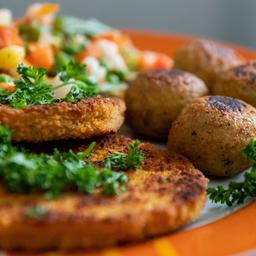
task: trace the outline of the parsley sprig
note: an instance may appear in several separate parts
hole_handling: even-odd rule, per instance
[[[247,199],[256,197],[256,139],[250,140],[250,142],[242,152],[245,157],[252,162],[252,169],[244,174],[244,180],[241,182],[230,182],[227,188],[226,188],[221,185],[216,186],[218,187],[212,188],[208,188],[208,194],[210,198],[213,202],[218,203],[226,204],[230,206],[236,205],[244,203]]]
[[[105,160],[104,164],[106,168],[116,170],[124,170],[130,168],[135,169],[135,170],[139,168],[144,161],[144,156],[143,152],[139,149],[140,141],[136,140],[136,141],[128,146],[129,148],[129,152],[127,153],[115,152],[108,156]]]
[[[86,162],[91,153],[94,149],[96,143],[91,143],[89,147],[83,152],[76,153],[71,150],[67,152],[61,152],[55,148],[52,155],[31,153],[22,148],[17,147],[12,145],[11,140],[11,133],[9,129],[4,126],[0,126],[0,178],[5,186],[12,192],[19,193],[33,193],[44,192],[47,198],[53,198],[70,189],[74,189],[80,192],[90,194],[99,190],[106,195],[115,195],[125,190],[128,181],[128,177],[122,170],[129,168],[137,168],[142,162],[143,157],[138,148],[138,142],[129,145],[130,150],[128,154],[124,154],[119,160],[112,157],[119,154],[115,152],[110,155],[103,168],[97,166]],[[120,168],[118,172],[114,171],[118,165]],[[123,162],[124,156],[130,161]]]
[[[63,86],[67,84],[71,84],[72,86],[71,90],[65,98],[64,101],[71,102],[75,102],[84,98],[93,97],[97,95],[99,91],[99,89],[95,81],[94,80],[89,78],[85,72],[85,65],[83,64],[77,63],[79,62],[70,61],[69,63],[61,67],[59,71],[59,76],[62,82],[64,83],[59,86]]]
[[[15,108],[23,108],[34,105],[50,104],[54,104],[61,101],[75,102],[80,100],[84,98],[93,97],[98,94],[98,86],[93,80],[88,78],[86,74],[85,66],[76,62],[72,61],[61,67],[59,75],[63,83],[55,87],[49,83],[46,75],[48,70],[42,68],[28,67],[23,64],[20,64],[17,69],[17,71],[20,76],[20,78],[14,81],[16,88],[13,92],[9,93],[4,88],[0,89],[0,104],[8,104]],[[68,84],[72,85],[71,86],[71,90],[65,98],[59,99],[54,98],[54,90],[58,87],[62,87]]]
[[[5,89],[0,89],[0,104],[9,104],[15,108],[22,108],[33,105],[40,104],[50,104],[55,103],[53,92],[53,88],[48,82],[46,78],[46,70],[42,68],[38,68],[28,67],[23,64],[20,64],[17,69],[17,72],[21,75],[20,79],[14,81],[16,88],[12,93],[8,93]]]

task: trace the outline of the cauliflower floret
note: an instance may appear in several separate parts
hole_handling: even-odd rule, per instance
[[[106,75],[107,72],[105,68],[101,66],[98,59],[94,57],[90,56],[88,57],[87,57],[81,62],[86,65],[87,73],[95,78],[97,82],[103,81],[105,79]]]
[[[95,44],[96,49],[97,48],[100,53],[100,56],[104,59],[105,59],[110,69],[117,70],[127,70],[127,67],[125,62],[122,56],[120,55],[118,47],[115,43],[105,39],[100,39],[102,40],[98,40]]]

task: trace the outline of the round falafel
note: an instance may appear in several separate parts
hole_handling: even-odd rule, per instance
[[[256,61],[253,61],[246,64],[235,67],[221,73],[216,80],[212,87],[213,94],[218,95],[222,95],[240,99],[256,107]]]
[[[171,123],[173,122],[184,106],[191,102],[197,98],[208,94],[208,90],[203,81],[192,74],[179,70],[153,70],[155,71],[150,71],[139,74],[137,78],[131,82],[126,93],[127,115],[128,120],[131,125],[138,133],[151,138],[162,139],[167,138]]]
[[[174,68],[185,70],[194,74],[202,79],[206,84],[211,91],[212,85],[219,73],[225,70],[230,68],[241,64],[244,62],[243,58],[236,53],[233,49],[218,43],[209,40],[203,39],[198,39],[193,41],[179,50],[176,54],[174,60]]]
[[[169,135],[168,144],[168,148],[184,155],[188,157],[194,165],[206,174],[216,176],[231,176],[244,170],[250,166],[250,162],[244,158],[241,152],[246,146],[252,138],[256,137],[256,109],[250,105],[237,99],[221,96],[206,96],[198,99],[191,104],[186,106],[172,125]]]

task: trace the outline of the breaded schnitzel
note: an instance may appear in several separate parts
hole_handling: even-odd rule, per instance
[[[104,196],[98,193],[91,195],[72,193],[64,195],[54,200],[47,200],[43,196],[34,194],[30,195],[19,195],[10,193],[1,188],[0,193],[0,247],[6,249],[53,249],[98,248],[128,242],[138,241],[150,237],[172,231],[196,218],[204,206],[206,198],[207,179],[185,158],[175,153],[164,151],[149,143],[142,143],[140,146],[145,158],[144,164],[136,171],[130,169],[126,171],[129,178],[128,188],[126,192],[113,197]],[[100,165],[105,158],[112,152],[127,152],[129,143],[133,141],[125,137],[109,136],[98,143],[88,161]],[[26,211],[31,208],[44,207],[48,210],[38,217],[27,216]],[[80,150],[84,149],[88,146],[80,146]]]
[[[20,109],[12,108],[6,105],[0,106],[0,124],[6,125],[14,130],[12,139],[15,141],[40,142],[54,140],[77,138],[82,139],[105,135],[115,132],[120,128],[124,120],[125,104],[122,100],[115,96],[104,97],[87,98],[75,103],[67,102],[63,102],[55,104],[45,105],[38,105]]]

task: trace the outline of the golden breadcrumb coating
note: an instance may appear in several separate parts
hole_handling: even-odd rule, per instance
[[[42,250],[55,248],[62,249],[89,248],[98,248],[128,242],[133,242],[172,231],[196,218],[204,206],[206,198],[207,179],[185,158],[172,152],[164,151],[149,143],[139,145],[145,156],[145,161],[139,170],[126,170],[129,179],[128,190],[120,195],[110,197],[98,194],[90,195],[71,193],[50,201],[39,195],[19,195],[10,193],[1,188],[0,193],[0,247],[6,249],[15,249]],[[88,161],[100,164],[110,152],[127,152],[127,146],[133,140],[123,137],[109,136],[98,143],[96,149]],[[39,218],[28,217],[25,212],[28,207],[45,206],[49,210]],[[85,149],[87,146],[81,146],[80,150]]]
[[[64,139],[82,139],[105,135],[115,132],[120,128],[124,120],[124,113],[126,108],[123,100],[117,97],[111,96],[109,97],[102,97],[88,98],[74,103],[64,102],[48,105],[38,105],[29,107],[22,109],[16,109],[6,105],[0,106],[0,123],[8,126],[13,129],[14,133],[12,138],[14,141],[39,142]]]
[[[237,99],[221,96],[208,96],[197,99],[191,104],[186,106],[172,125],[169,135],[168,145],[170,149],[182,154],[189,158],[196,167],[206,174],[217,176],[231,176],[244,170],[250,166],[250,162],[243,156],[241,152],[246,146],[250,140],[256,137],[256,109],[250,105]]]

